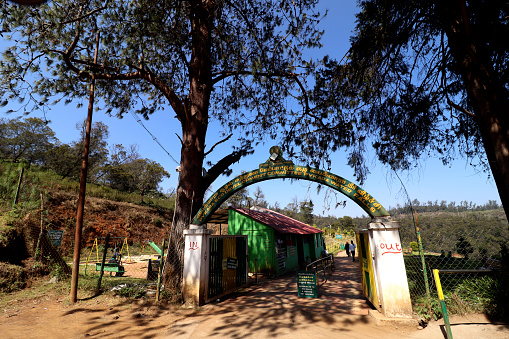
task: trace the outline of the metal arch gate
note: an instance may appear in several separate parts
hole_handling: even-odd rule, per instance
[[[329,187],[347,196],[367,213],[371,218],[380,217],[389,217],[390,215],[378,201],[366,191],[357,185],[341,177],[327,171],[309,167],[296,165],[291,161],[287,161],[282,158],[282,153],[278,146],[273,146],[270,151],[271,157],[264,163],[260,164],[258,169],[243,174],[229,181],[220,188],[206,201],[193,218],[192,223],[196,225],[206,224],[210,217],[221,205],[226,199],[236,192],[250,185],[263,181],[272,179],[283,178],[299,179],[316,182]]]
[[[244,235],[240,236],[215,236],[211,235],[209,239],[209,264],[208,285],[206,298],[206,302],[232,292],[240,287],[247,285],[247,275],[248,271],[247,258],[248,249],[247,244],[247,236]]]

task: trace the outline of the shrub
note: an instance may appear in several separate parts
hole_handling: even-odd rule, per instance
[[[10,292],[18,290],[23,288],[26,286],[25,275],[23,268],[21,266],[0,262],[0,291],[5,292]]]

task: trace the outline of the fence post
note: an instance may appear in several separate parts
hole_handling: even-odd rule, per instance
[[[96,290],[96,294],[97,296],[100,292],[101,283],[104,271],[104,268],[105,262],[108,246],[110,236],[109,232],[106,236],[105,241],[105,245],[103,253],[103,256],[101,264],[101,268],[97,286]]]
[[[162,271],[164,262],[164,252],[166,243],[166,239],[164,239],[162,244],[162,248],[161,250],[159,268],[158,277],[156,289],[156,301],[159,301],[161,284]]]
[[[419,252],[421,260],[423,270],[423,274],[425,286],[426,294],[428,302],[428,308],[430,305],[430,291],[427,273],[427,270],[425,260],[422,243],[419,226],[418,225],[417,213],[418,212],[414,211],[416,224],[416,229],[418,241],[419,248]]]
[[[24,167],[22,167],[20,173],[19,179],[16,192],[14,201],[13,205],[16,205],[18,202],[20,189],[21,187],[24,170]]]
[[[444,318],[444,321],[446,329],[446,333],[447,339],[453,339],[451,328],[448,316],[444,297],[439,276],[439,270],[437,269],[433,269],[433,272],[434,276],[440,303]]]

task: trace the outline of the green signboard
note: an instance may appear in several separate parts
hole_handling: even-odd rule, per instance
[[[271,157],[264,163],[260,164],[258,169],[243,174],[233,179],[224,185],[219,189],[205,202],[192,221],[193,224],[202,224],[206,223],[214,211],[229,197],[238,190],[255,183],[271,179],[282,178],[289,178],[302,179],[316,182],[332,188],[344,194],[357,204],[372,217],[390,216],[384,208],[378,201],[367,192],[355,184],[341,177],[326,171],[304,166],[294,165],[293,162],[284,160],[281,156],[281,151],[275,146],[271,148]],[[277,152],[272,151],[277,148]]]
[[[337,236],[336,234],[336,239],[342,239],[343,236],[338,234]]]
[[[59,246],[62,244],[63,232],[65,231],[61,230],[48,230],[47,232],[47,236],[53,246]]]
[[[315,272],[307,271],[297,271],[297,277],[298,297],[316,298],[318,297],[317,288],[317,277]]]

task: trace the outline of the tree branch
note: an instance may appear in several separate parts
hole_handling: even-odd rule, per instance
[[[469,115],[475,119],[477,119],[477,116],[469,111],[451,101],[447,95],[447,103],[454,108],[459,111],[465,114]]]
[[[208,170],[206,175],[202,178],[202,182],[204,189],[208,188],[217,178],[220,175],[228,169],[230,165],[234,163],[239,161],[242,157],[253,153],[255,151],[249,147],[250,148],[245,148],[234,152],[226,156],[220,160],[212,167]]]
[[[83,64],[91,67],[94,71],[94,75],[95,79],[112,80],[125,80],[142,79],[147,81],[154,85],[167,98],[179,119],[185,115],[185,111],[184,104],[172,88],[170,87],[160,78],[153,72],[148,69],[139,67],[132,65],[128,65],[128,66],[137,70],[133,72],[121,73],[115,73],[115,74],[104,72],[98,74],[98,70],[119,72],[120,68],[118,68],[102,65],[88,61],[78,60],[70,57],[70,53],[75,48],[71,46],[64,52],[52,49],[52,51],[63,55],[64,60],[67,66],[82,79],[90,79],[92,75],[92,72],[86,72],[81,70],[74,65],[73,62]]]
[[[225,142],[231,138],[233,134],[231,134],[225,138],[222,140],[221,140],[213,145],[210,150],[205,153],[204,156],[205,157],[212,152],[215,147],[220,144],[224,142]]]
[[[61,22],[58,24],[63,25],[79,21],[88,17],[94,14],[107,8],[107,5],[109,1],[107,1],[105,5],[101,7],[91,11],[83,15],[84,16],[79,16],[73,19],[68,20],[68,21]],[[81,12],[81,11],[82,7],[80,10],[80,14]]]
[[[283,77],[293,79],[297,84],[301,90],[304,97],[305,114],[309,114],[310,111],[309,106],[309,99],[307,93],[307,91],[302,83],[299,78],[297,74],[288,72],[280,72],[282,73],[276,72],[273,73],[269,72],[256,72],[254,73],[250,71],[246,71],[240,70],[242,71],[228,71],[218,72],[211,75],[216,76],[216,77],[212,79],[212,85],[227,78],[228,77],[238,75],[249,75],[257,77],[265,77],[269,78],[276,77]]]
[[[181,145],[183,145],[183,141],[181,137],[176,133],[175,134],[180,141],[181,143]]]

